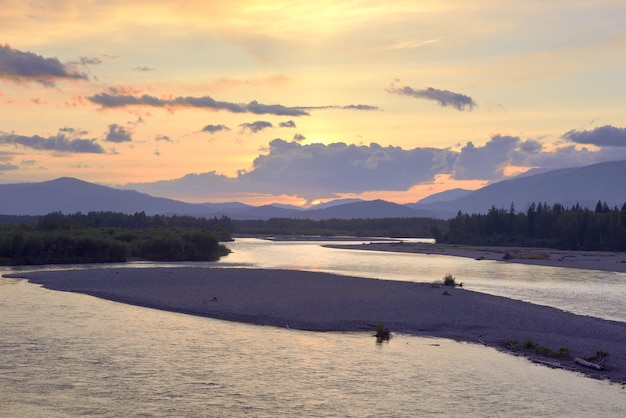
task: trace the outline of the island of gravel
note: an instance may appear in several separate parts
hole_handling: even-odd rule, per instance
[[[377,324],[383,323],[392,332],[428,337],[438,337],[481,344],[514,353],[549,366],[582,372],[589,376],[626,384],[626,323],[573,314],[548,307],[448,286],[438,286],[431,283],[402,282],[350,277],[316,272],[237,268],[163,267],[159,268],[109,268],[22,272],[4,275],[11,278],[23,278],[52,290],[76,292],[124,303],[224,320],[312,331],[373,332]],[[591,369],[575,363],[574,359],[593,355],[599,351],[608,353],[604,370]],[[523,347],[524,340],[557,351],[566,347],[566,356],[556,358],[543,356]]]

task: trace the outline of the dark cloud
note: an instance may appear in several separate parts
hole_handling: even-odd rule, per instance
[[[216,100],[209,96],[195,97],[187,96],[164,99],[149,95],[145,95],[138,96],[126,94],[119,92],[115,89],[110,89],[111,93],[104,92],[88,97],[88,100],[105,108],[113,108],[135,106],[168,107],[167,108],[185,107],[204,108],[214,110],[222,110],[235,113],[270,114],[280,116],[308,116],[310,110],[328,109],[359,110],[369,111],[380,110],[377,106],[363,105],[364,104],[341,106],[332,105],[322,106],[307,106],[289,107],[277,104],[262,104],[255,100],[248,103],[235,103]]]
[[[163,99],[148,95],[137,96],[129,95],[115,95],[107,93],[101,93],[87,98],[88,100],[105,108],[111,108],[131,106],[174,107],[186,107],[203,108],[215,110],[223,110],[236,113],[271,114],[282,116],[300,116],[309,115],[308,111],[295,107],[287,107],[280,105],[266,105],[253,101],[247,104],[242,104],[220,101],[215,100],[209,96],[197,97],[178,97],[170,99]]]
[[[400,87],[393,86],[386,90],[391,93],[411,97],[436,101],[443,107],[451,106],[460,111],[466,110],[472,110],[476,104],[472,98],[468,96],[459,93],[455,93],[450,91],[437,89],[430,87],[423,89],[414,89],[408,86]]]
[[[83,136],[88,134],[88,131],[78,129],[70,127],[64,127],[59,129],[59,133],[60,132],[66,135],[71,138],[79,138]]]
[[[590,131],[583,131],[571,130],[562,135],[562,138],[568,141],[580,144],[587,144],[602,147],[608,146],[611,147],[626,147],[626,128],[619,128],[608,125],[596,128]]]
[[[85,65],[99,65],[103,63],[103,62],[100,58],[94,57],[80,57],[80,61],[79,59],[80,64]]]
[[[134,68],[135,71],[146,72],[154,71],[155,69],[150,67],[142,66],[138,66]]]
[[[173,142],[170,138],[169,136],[163,135],[156,135],[155,139],[156,141]]]
[[[117,124],[110,124],[107,131],[105,136],[105,140],[109,142],[119,143],[126,142],[131,142],[132,138],[131,133],[124,127]]]
[[[271,141],[266,153],[255,159],[252,170],[240,172],[236,178],[229,178],[215,173],[191,174],[177,180],[144,184],[129,184],[125,187],[156,194],[182,197],[205,196],[208,189],[213,193],[244,194],[249,193],[288,194],[310,199],[334,196],[338,193],[355,193],[378,190],[406,190],[418,183],[432,180],[436,174],[443,172],[450,173],[455,154],[449,151],[431,148],[418,148],[408,151],[397,147],[383,147],[377,144],[366,146],[348,145],[344,143],[303,145],[296,142],[287,142],[281,139]]]
[[[55,81],[66,79],[87,79],[86,75],[75,70],[63,64],[56,58],[45,58],[30,52],[24,52],[13,49],[8,45],[0,46],[0,79],[19,82],[26,81],[34,81],[49,87],[54,86]]]
[[[9,133],[0,133],[0,144],[13,145],[18,145],[37,150],[45,150],[64,153],[105,153],[104,149],[93,139],[74,139],[70,138],[61,131],[58,135],[45,138],[38,135],[30,136],[26,136]]]
[[[299,134],[298,133],[294,135],[293,140],[297,142],[300,142],[306,139],[305,135]]]
[[[433,179],[434,175],[440,172],[450,172],[451,167],[445,155],[450,151],[431,148],[418,148],[411,150],[404,150],[398,147],[383,147],[374,143],[367,146],[348,145],[344,143],[303,145],[303,144],[276,139],[270,142],[267,154],[257,157],[254,161],[252,170],[243,176],[246,183],[265,188],[269,193],[288,193],[310,198],[336,193],[349,192],[358,193],[368,190],[406,190],[415,184]]]
[[[279,127],[284,128],[296,128],[296,125],[294,121],[293,120],[289,120],[289,121],[279,123]]]
[[[552,169],[586,165],[604,161],[626,159],[626,147],[608,147],[593,151],[579,145],[573,145],[547,150],[537,140],[505,135],[494,135],[481,146],[469,141],[458,152],[448,149],[426,148],[403,149],[391,146],[384,147],[375,143],[368,145],[349,145],[345,143],[323,144],[319,143],[305,144],[301,142],[305,137],[298,135],[290,142],[278,138],[271,141],[261,155],[254,160],[252,168],[240,171],[236,177],[227,177],[214,172],[189,175],[177,180],[126,186],[151,194],[181,198],[204,198],[208,200],[213,196],[244,196],[248,194],[293,195],[308,200],[337,197],[342,194],[378,191],[405,191],[416,185],[431,182],[438,174],[449,175],[458,180],[475,180],[498,181],[506,178],[505,169],[511,166],[548,168]]]
[[[300,108],[291,108],[280,105],[269,105],[261,104],[256,101],[252,101],[247,105],[245,107],[246,111],[256,114],[270,114],[282,116],[298,116],[309,115],[308,112]]]
[[[341,109],[352,110],[376,111],[380,110],[380,108],[376,106],[375,106],[359,104],[357,105],[351,105],[341,106]]]
[[[313,110],[335,109],[348,110],[372,111],[377,111],[381,110],[379,107],[370,105],[358,104],[356,105],[334,105],[316,106],[300,107],[300,109]]]
[[[228,127],[222,124],[218,125],[214,125],[210,124],[205,126],[202,130],[203,132],[207,132],[213,134],[217,132],[230,130]]]
[[[5,171],[9,171],[18,169],[19,167],[15,165],[8,163],[4,164],[0,164],[0,172]]]
[[[462,180],[475,180],[473,179],[488,180],[499,179],[503,177],[505,165],[510,162],[513,153],[518,150],[521,142],[518,137],[495,135],[483,147],[476,147],[472,142],[468,142],[462,149],[455,162],[453,168],[453,175],[455,179]]]
[[[267,128],[273,127],[272,123],[271,123],[267,121],[254,121],[256,122],[248,123],[243,123],[238,126],[240,126],[242,130],[249,130],[254,133],[255,133]]]

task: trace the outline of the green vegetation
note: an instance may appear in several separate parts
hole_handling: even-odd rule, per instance
[[[231,252],[225,246],[220,244],[218,237],[229,240],[232,227],[228,218],[210,219],[183,217],[146,216],[144,212],[131,215],[107,212],[91,212],[86,215],[80,213],[69,215],[53,213],[38,218],[36,224],[6,224],[0,226],[0,264],[14,265],[121,262],[134,258],[156,261],[214,261]]]
[[[557,351],[544,346],[537,344],[531,340],[527,338],[522,344],[521,348],[527,351],[531,351],[539,355],[547,357],[560,358],[568,357],[570,354],[570,349],[567,347],[560,347]],[[502,346],[508,349],[515,349],[520,348],[518,339],[511,339],[501,343]]]
[[[443,281],[443,285],[448,286],[452,286],[453,288],[456,284],[456,280],[454,276],[451,274],[449,273],[445,275]]]
[[[609,354],[606,350],[602,349],[596,352],[596,354],[589,356],[581,357],[585,360],[590,361],[596,361],[601,363],[601,362],[605,361]]]
[[[607,204],[599,201],[593,211],[576,205],[568,209],[557,202],[552,206],[545,203],[536,204],[532,203],[525,212],[517,213],[513,206],[508,210],[492,207],[487,214],[476,214],[470,215],[459,212],[456,218],[450,220],[447,231],[441,234],[437,242],[451,244],[530,247],[541,247],[571,250],[626,251],[626,202],[620,209],[616,208],[610,209]]]
[[[421,238],[428,237],[434,237],[433,231],[439,234],[447,229],[448,221],[429,218],[384,218],[362,219],[331,219],[319,220],[303,219],[274,218],[267,220],[232,220],[238,234],[264,235],[292,235],[337,236],[380,237],[393,237],[398,238],[417,237]]]
[[[380,322],[376,325],[375,329],[376,333],[375,334],[378,343],[379,342],[386,341],[390,339],[391,335],[390,331],[386,328],[382,322]]]

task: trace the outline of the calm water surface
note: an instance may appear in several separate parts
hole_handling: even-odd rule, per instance
[[[436,255],[397,253],[375,251],[334,249],[322,247],[326,242],[270,242],[254,239],[241,239],[227,245],[234,251],[217,265],[269,268],[276,268],[321,271],[354,276],[403,281],[430,282],[443,279],[447,273],[453,274],[467,289],[555,307],[579,314],[626,322],[626,274],[600,271],[526,265],[486,260],[479,261],[467,258]],[[361,244],[355,243],[356,249]]]
[[[387,344],[378,345],[368,333],[315,333],[226,322],[115,303],[83,295],[46,290],[21,280],[1,279],[0,284],[0,417],[134,416],[138,417],[305,416],[507,416],[626,417],[626,388],[563,371],[550,369],[485,347],[446,340],[397,335]],[[524,281],[522,272],[500,272],[500,264],[444,257],[398,257],[385,253],[325,249],[310,243],[271,243],[243,240],[231,245],[235,252],[213,266],[274,267],[327,271],[353,275],[402,280],[431,281],[450,271],[470,287],[479,286],[477,266],[490,273],[481,285],[489,288],[490,279],[509,286],[506,291],[540,295],[562,287],[568,275],[553,277],[544,269],[526,271],[533,276]],[[623,287],[623,277],[610,277]],[[137,262],[136,267],[154,266]]]

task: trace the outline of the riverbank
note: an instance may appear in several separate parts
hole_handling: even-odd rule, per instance
[[[359,245],[339,244],[329,244],[324,246],[331,248],[336,248],[362,250],[400,252],[463,257],[470,258],[477,260],[491,260],[512,263],[595,270],[626,273],[626,252],[580,251],[571,251],[542,248],[472,246],[424,243],[407,243],[402,241],[389,243],[379,242]]]
[[[550,366],[579,371],[593,377],[608,379],[626,384],[626,323],[572,314],[552,308],[453,287],[428,284],[366,279],[312,272],[281,270],[180,267],[176,268],[128,268],[23,272],[5,275],[14,278],[25,278],[49,289],[82,293],[125,303],[225,320],[315,331],[364,331],[372,333],[379,322],[393,332],[445,338],[482,344],[522,355]],[[573,359],[594,356],[599,350],[609,354],[604,361],[605,370],[596,370],[576,364]],[[552,356],[543,356],[536,353],[539,347]]]

